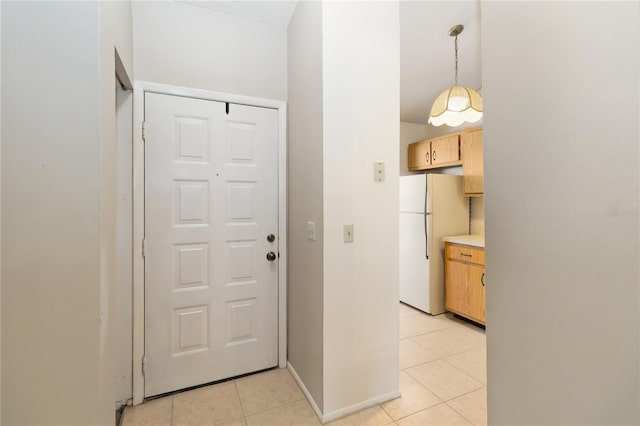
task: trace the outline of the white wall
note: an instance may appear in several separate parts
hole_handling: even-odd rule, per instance
[[[399,102],[399,14],[397,2],[323,2],[323,59],[324,215],[324,411],[329,416],[364,402],[387,398],[398,390],[398,315],[398,260],[394,255],[398,250]],[[386,164],[386,181],[381,183],[373,181],[373,164],[377,160]],[[343,224],[354,224],[354,243],[343,243]]]
[[[100,389],[99,400],[101,404],[100,419],[109,419],[111,425],[115,421],[116,393],[116,351],[127,351],[132,349],[117,345],[118,323],[117,318],[126,314],[118,311],[128,309],[127,305],[117,306],[116,291],[118,276],[117,272],[120,265],[131,261],[131,252],[116,252],[116,246],[118,231],[126,223],[118,223],[118,219],[127,220],[118,215],[118,209],[129,206],[131,201],[118,199],[118,184],[121,179],[127,179],[125,163],[120,167],[119,161],[124,160],[119,155],[118,130],[116,116],[116,70],[115,51],[117,51],[129,80],[133,80],[133,36],[131,3],[127,1],[119,2],[100,2],[100,48],[99,52],[100,64],[100,159],[99,163],[100,171],[100,312],[101,319],[100,338]]]
[[[117,406],[125,404],[132,398],[132,335],[133,319],[132,304],[133,284],[132,280],[133,268],[133,261],[132,257],[133,243],[132,191],[133,187],[132,177],[132,153],[133,98],[132,92],[118,87],[116,96],[117,108],[117,170],[118,180],[117,184],[116,240],[115,276],[116,282],[115,296],[116,316],[115,364],[116,387],[115,401]]]
[[[2,285],[2,424],[95,424],[107,421],[101,415],[99,372],[100,302],[99,199],[100,172],[99,165],[99,4],[94,2],[2,2]]]
[[[286,27],[273,26],[252,19],[233,16],[203,8],[172,1],[135,1],[133,5],[135,41],[135,59],[136,79],[154,82],[271,99],[283,100],[287,98],[286,76],[287,70],[287,38]]]
[[[115,166],[115,84],[114,46],[119,48],[125,67],[132,63],[130,3],[66,2],[3,2],[2,27],[3,131],[2,180],[3,288],[3,314],[2,421],[6,424],[113,424],[115,403],[113,339],[115,318],[114,290]]]
[[[485,163],[488,385],[488,415],[490,424],[639,424],[639,415],[639,206],[639,86],[640,12],[638,2],[483,2],[482,12]]]
[[[322,2],[299,2],[288,29],[288,257],[288,360],[304,384],[319,410],[323,409],[323,233],[323,157],[322,6]],[[307,221],[316,223],[316,242],[307,238]]]

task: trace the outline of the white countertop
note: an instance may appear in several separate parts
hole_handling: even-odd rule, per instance
[[[462,244],[472,246],[480,247],[484,248],[485,244],[484,239],[484,235],[475,234],[473,235],[469,235],[451,236],[443,237],[444,241],[458,244]]]

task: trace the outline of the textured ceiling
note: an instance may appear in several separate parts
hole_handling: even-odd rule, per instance
[[[273,0],[251,1],[237,0],[233,1],[213,0],[208,1],[188,0],[178,0],[178,1],[192,5],[206,8],[231,15],[251,18],[274,25],[286,27],[292,17],[297,1],[292,0],[278,1]]]
[[[465,28],[458,38],[459,52],[459,84],[476,89],[481,89],[480,0],[409,1],[400,0],[400,61],[401,65],[400,98],[401,121],[426,124],[431,106],[438,94],[454,83],[454,39],[448,35],[448,29],[457,24],[462,24]],[[296,1],[274,1],[270,0],[254,1],[237,0],[233,1],[202,1],[178,0],[191,5],[208,8],[218,12],[255,19],[272,25],[287,26],[295,9]]]

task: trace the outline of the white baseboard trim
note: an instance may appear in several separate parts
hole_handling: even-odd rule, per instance
[[[372,407],[391,400],[401,396],[400,389],[389,393],[378,396],[344,408],[339,409],[324,415],[321,418],[323,424],[337,419],[361,410]]]
[[[395,391],[375,397],[370,399],[332,412],[327,414],[323,414],[292,365],[287,360],[287,369],[288,369],[308,400],[312,408],[323,424],[367,408],[372,407],[391,400],[401,396],[400,390]]]
[[[320,420],[324,423],[323,416],[317,404],[302,381],[295,369],[290,363],[291,362],[287,361],[287,368],[292,375],[295,380],[300,387],[311,406],[314,411]]]

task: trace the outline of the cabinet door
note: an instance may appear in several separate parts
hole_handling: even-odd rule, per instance
[[[484,267],[480,265],[469,264],[456,261],[447,260],[445,271],[445,308],[450,311],[468,318],[480,323],[485,324],[485,303],[486,295],[484,283]]]
[[[468,271],[467,279],[468,309],[468,317],[483,324],[485,323],[485,303],[486,295],[484,281],[485,267],[478,265],[467,265]]]
[[[430,166],[431,162],[431,143],[428,141],[423,141],[419,142],[416,142],[409,145],[408,154],[408,170],[419,170],[424,169]]]
[[[461,146],[463,166],[463,183],[465,195],[481,195],[483,192],[483,131],[480,129],[462,134]]]
[[[460,161],[459,135],[454,135],[431,140],[431,164],[433,165],[456,162]]]
[[[465,290],[467,278],[467,265],[463,263],[447,260],[445,266],[445,308],[450,311],[456,313],[466,316],[465,301]]]

